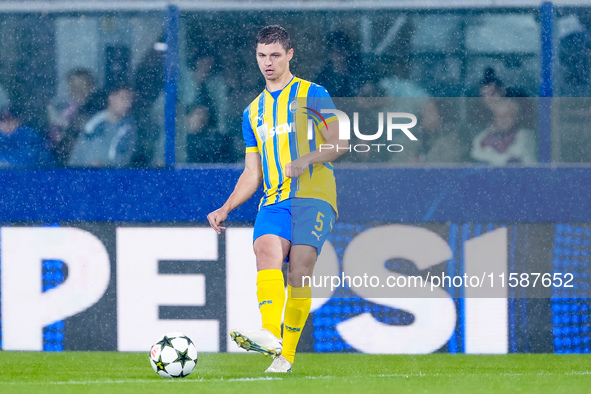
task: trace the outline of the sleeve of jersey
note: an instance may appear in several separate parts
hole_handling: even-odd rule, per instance
[[[311,107],[319,113],[321,113],[327,125],[328,124],[339,119],[337,117],[334,113],[322,113],[321,110],[336,109],[334,103],[327,90],[323,87],[319,85],[313,84],[309,91],[308,97],[308,101]]]
[[[258,148],[256,138],[250,121],[249,110],[249,106],[244,110],[243,117],[243,122],[242,126],[243,136],[246,146],[246,153],[258,152]]]

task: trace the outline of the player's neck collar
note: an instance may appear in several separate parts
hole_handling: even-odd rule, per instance
[[[267,89],[267,87],[265,87],[265,91],[269,92],[268,93],[273,95],[274,92],[277,96],[279,94],[293,82],[295,78],[295,75],[292,75],[292,77],[286,85],[280,89],[276,90],[272,92]],[[277,93],[278,92],[280,93]]]

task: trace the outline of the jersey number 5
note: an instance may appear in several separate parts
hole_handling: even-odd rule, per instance
[[[322,231],[323,227],[323,223],[322,218],[325,216],[320,212],[319,211],[317,217],[316,222],[320,224],[315,225],[315,229],[318,231]]]

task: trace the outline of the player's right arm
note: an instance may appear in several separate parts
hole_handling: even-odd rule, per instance
[[[222,207],[208,214],[207,218],[212,228],[219,234],[226,228],[221,225],[230,212],[245,202],[258,190],[263,178],[261,160],[258,152],[247,152],[245,156],[245,167],[235,186],[234,190]]]

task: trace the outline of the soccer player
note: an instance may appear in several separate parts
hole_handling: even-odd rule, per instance
[[[245,168],[238,180],[234,190],[222,207],[208,215],[209,224],[218,234],[225,229],[223,222],[231,211],[248,200],[263,182],[264,190],[254,228],[253,244],[257,267],[257,295],[262,321],[262,329],[251,331],[231,330],[230,335],[239,347],[273,356],[273,362],[266,372],[290,372],[298,342],[311,307],[311,288],[303,283],[303,276],[312,276],[317,257],[336,218],[336,186],[331,162],[348,150],[348,141],[339,139],[337,116],[321,113],[322,109],[334,108],[328,92],[323,87],[293,76],[289,66],[294,52],[288,32],[277,24],[263,28],[257,35],[256,56],[259,68],[265,79],[266,88],[245,110],[243,116],[243,134],[246,145]],[[289,261],[287,295],[281,268],[284,261]],[[308,119],[316,116],[317,125],[312,127],[308,136]],[[284,330],[281,336],[281,319],[284,308]]]

